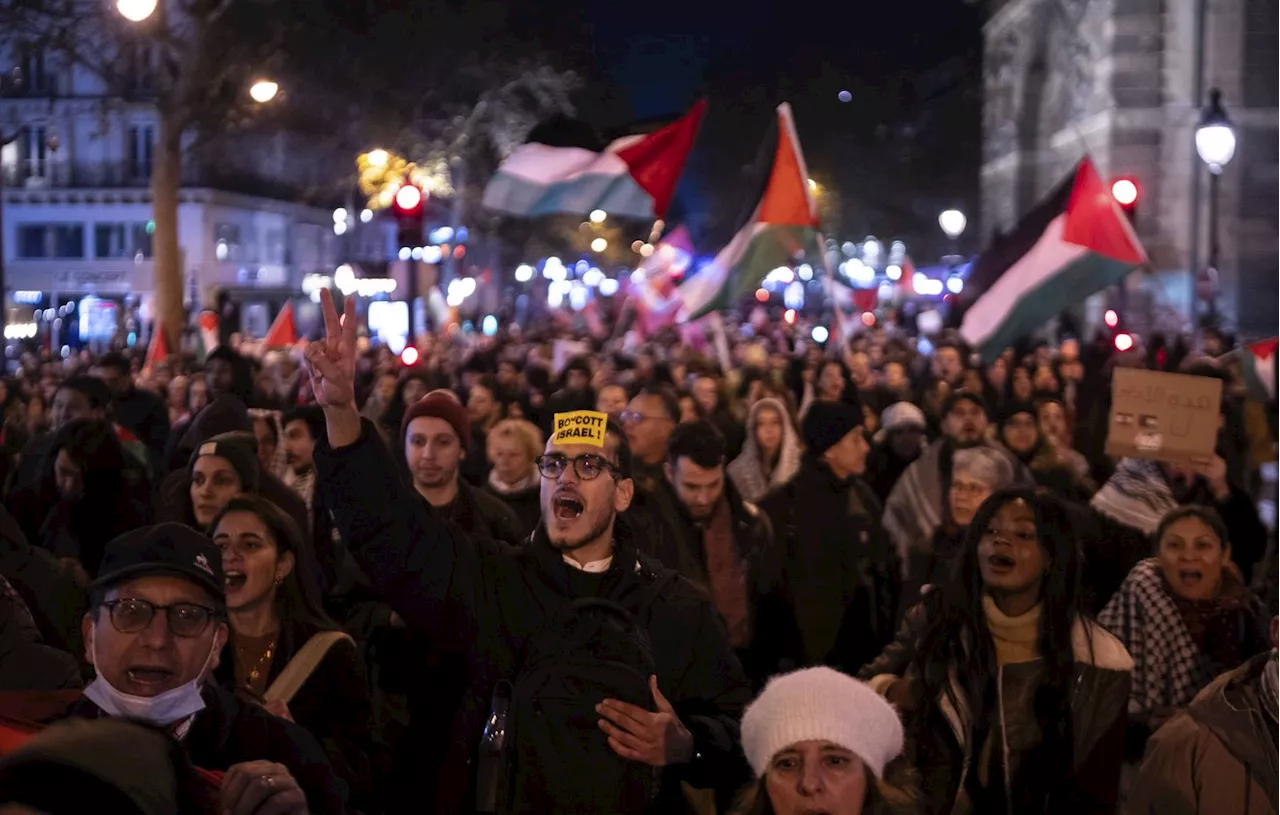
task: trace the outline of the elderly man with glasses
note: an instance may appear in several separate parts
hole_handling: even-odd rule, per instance
[[[178,524],[168,523],[134,530],[108,543],[98,578],[90,588],[90,609],[82,621],[86,655],[98,675],[64,717],[120,717],[142,721],[167,731],[181,743],[194,766],[225,774],[221,786],[221,811],[247,814],[267,811],[291,815],[345,812],[345,785],[335,777],[320,745],[304,730],[255,706],[243,703],[208,680],[219,662],[228,636],[221,550],[207,536]]]

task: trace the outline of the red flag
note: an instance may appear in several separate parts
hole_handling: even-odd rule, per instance
[[[147,349],[142,370],[149,373],[157,362],[163,362],[169,355],[166,336],[161,324],[158,322],[154,325],[151,339]]]
[[[263,342],[264,346],[268,348],[285,347],[292,347],[297,341],[297,332],[291,303],[287,301],[268,331]]]

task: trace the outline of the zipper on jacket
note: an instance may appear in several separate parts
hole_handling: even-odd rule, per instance
[[[999,665],[997,679],[997,698],[999,713],[1000,729],[1001,733],[1002,769],[1006,798],[1006,815],[1013,815],[1012,797],[1011,792],[1012,788],[1009,763],[1010,753],[1006,724],[1005,710],[1003,692],[1003,665]]]

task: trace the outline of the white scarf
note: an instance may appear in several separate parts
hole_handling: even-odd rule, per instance
[[[488,484],[497,492],[504,495],[509,495],[532,488],[538,483],[538,474],[536,470],[528,475],[512,484],[508,484],[500,479],[496,469],[489,471]]]

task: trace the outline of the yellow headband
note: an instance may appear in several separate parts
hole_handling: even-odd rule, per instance
[[[608,418],[606,414],[594,411],[584,410],[565,413],[555,413],[551,442],[558,445],[582,444],[600,447],[604,446]]]

